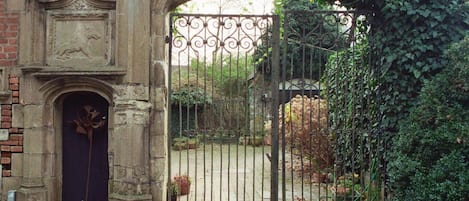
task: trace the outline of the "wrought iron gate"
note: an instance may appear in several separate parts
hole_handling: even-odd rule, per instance
[[[170,55],[170,139],[169,194],[174,191],[181,200],[334,200],[382,200],[382,185],[378,147],[376,98],[374,82],[374,70],[370,54],[371,36],[367,22],[370,18],[367,14],[345,11],[293,11],[285,13],[281,39],[279,16],[171,14]],[[187,190],[183,183],[191,185]]]
[[[271,88],[265,76],[271,68],[257,69],[256,64],[271,52],[278,51],[278,39],[273,42],[271,30],[278,29],[279,24],[277,18],[270,16],[208,15],[193,15],[179,14],[171,16],[171,80],[170,100],[171,104],[171,157],[170,178],[175,184],[187,175],[191,180],[190,193],[186,195],[185,187],[174,185],[169,187],[178,186],[179,200],[262,200],[270,197],[270,184],[271,150],[270,129],[265,129],[266,122],[271,118]]]
[[[376,76],[372,52],[373,36],[370,31],[371,14],[351,11],[321,11],[286,11],[283,31],[281,81],[279,85],[280,95],[279,119],[280,125],[281,147],[281,200],[384,200],[382,180],[378,127],[378,112]]]

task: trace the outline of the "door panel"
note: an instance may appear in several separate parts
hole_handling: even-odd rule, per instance
[[[62,201],[104,201],[108,200],[108,181],[109,177],[108,156],[108,138],[107,113],[109,105],[106,100],[94,93],[89,93],[81,92],[71,94],[66,97],[63,103],[63,130],[62,143],[63,147],[62,170],[63,176],[62,197]]]

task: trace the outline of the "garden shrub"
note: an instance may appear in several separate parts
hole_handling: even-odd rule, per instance
[[[328,112],[326,100],[297,95],[288,102],[280,106],[279,111],[280,116],[279,119],[280,130],[285,129],[285,140],[287,144],[295,154],[313,161],[316,169],[312,171],[317,171],[317,168],[322,169],[331,167],[333,160],[331,143],[327,128],[328,126]]]
[[[468,159],[469,153],[469,57],[469,37],[466,37],[463,41],[453,46],[448,53],[449,63],[443,71],[429,82],[424,85],[418,99],[417,106],[412,109],[409,116],[401,122],[399,132],[393,141],[394,145],[389,166],[389,174],[394,200],[469,200],[469,163]]]

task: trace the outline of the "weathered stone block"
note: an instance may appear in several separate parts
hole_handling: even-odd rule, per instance
[[[23,188],[19,189],[16,193],[16,201],[46,201],[47,199],[47,191],[45,188],[41,187],[42,188]]]
[[[23,11],[25,8],[25,1],[23,0],[7,0],[6,2],[7,10],[10,11]]]
[[[4,177],[2,178],[1,179],[2,183],[1,187],[2,187],[1,193],[2,191],[2,198],[6,198],[7,192],[10,190],[15,189],[19,189],[20,187],[21,177]],[[17,201],[19,201],[18,198]]]
[[[129,124],[134,125],[138,125],[143,126],[148,125],[149,121],[149,117],[151,106],[150,102],[142,101],[131,100],[127,101],[116,101],[114,109],[115,110],[114,117],[113,121],[115,125],[127,125]]]
[[[166,87],[166,80],[168,69],[169,71],[168,66],[166,62],[159,60],[155,60],[153,66],[151,67],[155,68],[153,70],[155,75],[154,80],[155,86],[158,87]]]
[[[135,196],[129,195],[111,194],[109,197],[109,201],[152,201],[152,197],[151,195]]]
[[[11,168],[12,172],[11,172],[13,177],[18,176],[22,176],[23,170],[23,154],[21,153],[13,153],[12,155],[11,164]]]
[[[147,84],[149,81],[149,68],[150,54],[148,54],[150,51],[150,34],[150,1],[146,0],[125,1],[117,0],[117,8],[116,12],[119,14],[115,22],[120,25],[117,28],[117,33],[119,33],[119,37],[117,41],[117,65],[122,66],[127,66],[129,72],[126,77],[126,82],[137,83],[142,83]]]
[[[44,178],[44,184],[47,189],[52,189],[59,190],[57,189],[58,183],[57,178]],[[53,191],[54,190],[48,190],[47,195],[47,200],[52,201],[62,200],[61,199],[61,197],[62,195],[58,193]],[[63,199],[62,201],[64,201]]]
[[[151,181],[158,182],[163,182],[165,178],[166,174],[166,162],[165,158],[152,158],[151,161]]]
[[[166,200],[166,196],[165,196],[167,192],[165,185],[161,185],[164,183],[162,182],[152,182],[151,187],[152,195],[155,201],[156,200]]]
[[[150,169],[144,166],[135,166],[131,167],[119,166],[115,166],[114,169],[114,175],[113,179],[114,181],[131,183],[136,184],[148,184],[150,180]]]
[[[23,109],[24,113],[29,114],[35,114],[33,115],[25,115],[24,118],[24,127],[25,129],[30,128],[35,128],[42,127],[43,125],[43,110],[44,106],[40,105],[25,105]]]
[[[12,127],[21,128],[25,127],[24,126],[24,109],[23,105],[18,104],[14,104],[12,107]]]
[[[41,178],[43,175],[42,169],[44,161],[43,155],[41,154],[29,154],[23,153],[24,158],[23,165],[23,176],[29,178]],[[41,185],[42,181],[41,180],[41,183],[30,184],[32,185]],[[38,182],[33,179],[32,182]]]
[[[166,139],[167,139],[166,136],[160,135],[152,135],[151,138],[151,144],[150,149],[152,157],[165,157],[166,155],[167,146]]]
[[[163,60],[168,57],[165,55],[169,54],[167,53],[165,48],[158,48],[156,50],[155,48],[154,58],[162,60]],[[154,44],[158,47],[158,45],[163,45],[159,47],[165,47],[165,43],[166,43],[164,35],[156,35],[154,38]]]
[[[157,111],[164,111],[166,109],[167,101],[167,97],[166,88],[156,88],[155,91],[155,95],[154,99],[155,103],[154,110]]]
[[[59,147],[58,148],[57,144],[59,140],[61,144],[62,135],[61,137],[61,132],[59,133],[55,133],[55,131],[53,127],[47,127],[43,128],[41,133],[42,133],[44,140],[44,153],[48,154],[53,153],[55,153]]]
[[[56,165],[56,163],[57,159],[55,154],[44,154],[44,176],[47,177],[54,177],[56,176],[58,171]]]
[[[131,85],[120,85],[114,86],[114,88],[116,92],[114,95],[113,99],[117,101],[139,100],[145,101],[149,100],[149,92],[148,87],[141,84],[135,84]]]
[[[37,128],[33,129],[24,129],[23,140],[24,138],[24,153],[44,153],[44,136],[42,128]]]
[[[115,154],[114,158],[115,158],[114,162],[116,165],[120,165],[128,167],[143,165],[148,157],[148,136],[145,132],[146,129],[141,126],[137,125],[129,125],[125,126],[120,126],[115,129],[115,134],[118,138],[114,148]]]
[[[163,14],[154,14],[152,19],[156,26],[157,25],[167,24],[167,15]],[[161,28],[162,29],[156,29],[158,28],[154,29],[154,33],[159,36],[165,36],[166,34],[165,29]]]
[[[0,129],[0,140],[3,141],[8,140],[9,138],[9,130],[7,129]]]
[[[132,184],[134,183],[121,182],[113,181],[113,191],[111,195],[110,196],[110,200],[115,200],[138,201],[151,200],[152,198],[151,193],[151,189],[149,183],[143,184]]]
[[[166,134],[167,130],[166,119],[165,114],[166,116],[166,112],[161,112],[155,111],[154,118],[151,123],[151,124],[156,125],[158,125],[153,131],[152,135],[160,135],[162,136]]]
[[[30,74],[27,74],[23,76],[23,78],[20,83],[20,95],[21,101],[19,101],[23,104],[40,104],[43,99],[42,93],[38,93],[38,88],[42,85],[40,81],[36,79]],[[26,51],[22,49],[21,49],[20,51]],[[29,41],[32,38],[28,38]],[[22,58],[24,57],[19,57]]]

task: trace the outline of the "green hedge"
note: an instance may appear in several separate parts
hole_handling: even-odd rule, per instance
[[[418,99],[417,106],[412,109],[408,118],[401,122],[399,134],[394,140],[394,145],[389,166],[389,174],[394,200],[450,200],[454,201],[461,200],[469,200],[469,164],[468,160],[469,154],[469,148],[468,144],[469,134],[469,37],[466,37],[463,41],[452,47],[448,53],[450,62],[442,72],[429,82],[425,84]]]

